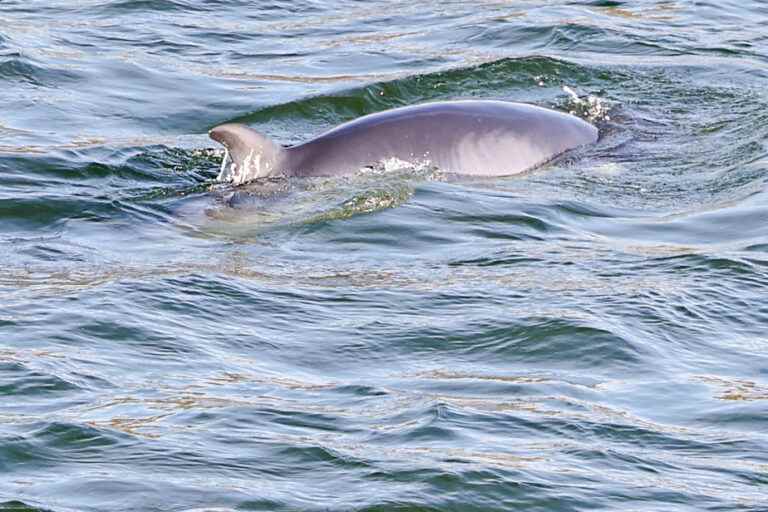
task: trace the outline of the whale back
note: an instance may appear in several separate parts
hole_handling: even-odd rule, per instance
[[[490,176],[502,176],[520,173],[544,164],[564,152],[598,140],[598,131],[596,127],[572,115],[532,105],[492,100],[466,100],[462,101],[437,102],[398,108],[364,116],[338,126],[302,144],[286,148],[280,147],[261,134],[242,124],[223,124],[210,131],[211,137],[225,146],[233,162],[228,163],[226,155],[219,179],[237,184],[272,174],[295,176],[328,176],[349,174],[391,159],[408,164],[429,164],[449,173]]]
[[[303,144],[289,148],[289,174],[307,176],[349,174],[383,160],[394,159],[417,165],[425,163],[433,165],[446,172],[467,175],[502,176],[520,173],[541,165],[568,150],[594,142],[599,138],[596,127],[572,115],[532,105],[492,100],[462,100],[430,103],[397,108],[364,116],[338,126]]]
[[[266,136],[251,128],[242,124],[234,123],[227,123],[215,127],[209,133],[210,137],[224,146],[226,152],[222,164],[218,180],[222,181],[231,182],[237,185],[259,178],[267,176],[280,171],[281,162],[285,157],[285,150]]]

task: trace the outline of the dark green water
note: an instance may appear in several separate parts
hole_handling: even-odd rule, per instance
[[[0,3],[0,504],[0,509],[19,511],[593,511],[767,511],[768,502],[768,4],[761,0],[387,2],[383,1],[7,0]],[[444,180],[438,172],[410,169],[345,178],[275,183],[270,190],[236,191],[213,185],[221,157],[204,133],[217,122],[247,121],[283,143],[294,143],[358,115],[407,104],[465,97],[512,99],[575,112],[600,124],[601,142],[524,176],[480,181]]]

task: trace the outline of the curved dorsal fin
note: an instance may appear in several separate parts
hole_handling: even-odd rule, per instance
[[[243,124],[235,123],[227,123],[215,127],[209,131],[210,138],[224,146],[226,151],[218,179],[222,181],[229,181],[237,185],[259,178],[279,173],[284,150],[264,135]]]

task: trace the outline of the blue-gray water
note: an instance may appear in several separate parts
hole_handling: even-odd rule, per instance
[[[768,496],[768,4],[761,0],[447,2],[401,1],[6,0],[0,3],[0,504],[0,509],[23,511],[529,511],[767,511]],[[268,189],[235,191],[213,184],[221,157],[204,134],[216,123],[235,120],[250,124],[289,145],[361,114],[424,101],[468,97],[510,99],[575,112],[600,124],[601,142],[527,175],[494,180],[446,180],[435,170],[404,169],[339,179],[271,183]]]

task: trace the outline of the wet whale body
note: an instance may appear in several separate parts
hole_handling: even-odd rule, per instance
[[[539,166],[568,150],[595,142],[599,132],[594,126],[575,116],[533,105],[491,100],[466,100],[462,101],[436,102],[398,108],[364,116],[342,124],[305,143],[283,148],[264,135],[242,124],[230,123],[217,126],[209,132],[209,136],[227,149],[218,180],[239,184],[269,176],[329,176],[350,174],[383,161],[394,159],[416,165],[427,163],[450,173],[485,176],[501,176],[517,174]]]

